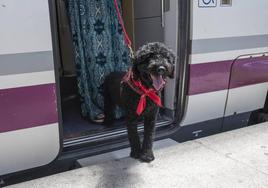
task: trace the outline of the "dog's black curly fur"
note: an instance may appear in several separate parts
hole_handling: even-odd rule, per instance
[[[121,106],[126,112],[128,136],[131,148],[130,156],[141,160],[147,162],[154,160],[152,148],[156,118],[159,110],[159,107],[147,97],[146,102],[146,108],[141,115],[144,119],[144,137],[142,145],[141,145],[137,130],[137,121],[139,118],[136,112],[137,105],[140,99],[140,95],[134,91],[127,83],[120,83],[126,72],[115,72],[107,76],[104,83],[104,95],[105,119],[104,123],[108,126],[112,125],[114,118],[114,107],[117,105]],[[155,43],[149,43],[143,46],[136,52],[132,68],[134,80],[140,80],[145,87],[150,88],[154,88],[151,74],[157,77],[160,75],[164,78],[168,77],[173,78],[175,57],[174,53],[163,44],[157,42]],[[157,95],[160,95],[159,91]]]

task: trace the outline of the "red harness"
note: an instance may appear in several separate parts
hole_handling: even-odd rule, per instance
[[[136,111],[137,115],[141,115],[144,110],[145,110],[146,106],[146,97],[149,97],[154,103],[160,107],[162,107],[162,103],[160,98],[157,94],[158,90],[157,92],[155,89],[150,88],[148,89],[144,86],[142,84],[140,80],[134,80],[132,70],[129,70],[123,78],[121,83],[125,83],[129,85],[132,89],[134,91],[140,95],[141,95]]]

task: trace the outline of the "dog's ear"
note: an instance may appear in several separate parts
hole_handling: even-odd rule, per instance
[[[170,65],[169,65],[171,70],[169,71],[170,75],[169,73],[169,78],[173,79],[174,78],[175,70],[175,63],[176,59],[174,54],[171,50],[170,54],[169,52],[168,61]]]
[[[144,72],[146,72],[148,64],[148,62],[147,58],[143,56],[143,58],[141,59],[135,59],[133,64],[132,68],[134,79],[137,79],[141,77]]]
[[[136,80],[139,78],[140,73],[138,69],[138,63],[137,59],[134,59],[133,62],[132,70],[135,81]]]
[[[168,77],[172,79],[174,78],[174,73],[175,75],[174,71],[175,73],[174,69],[175,69],[174,65],[171,65],[169,72]]]
[[[134,77],[134,79],[139,78],[140,76],[140,72],[139,68],[146,63],[147,59],[152,55],[152,52],[149,47],[150,42],[149,44],[141,46],[137,51],[136,50],[135,57],[133,63],[132,69]]]

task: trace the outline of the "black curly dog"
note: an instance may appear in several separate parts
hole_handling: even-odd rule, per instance
[[[107,76],[104,83],[104,98],[105,118],[104,123],[108,126],[112,125],[114,118],[114,109],[117,104],[124,109],[126,113],[128,136],[131,148],[130,157],[138,159],[147,162],[154,160],[154,155],[152,149],[156,119],[160,107],[148,97],[146,97],[146,106],[144,110],[139,116],[136,111],[141,95],[134,89],[125,81],[121,82],[126,72],[115,72]],[[145,88],[155,90],[157,95],[160,96],[160,91],[163,87],[165,83],[165,78],[168,77],[173,78],[175,57],[174,53],[163,44],[157,42],[155,43],[150,43],[143,46],[136,52],[132,68],[131,76],[134,81],[140,81]],[[137,130],[137,121],[140,117],[144,117],[144,137],[142,147]]]

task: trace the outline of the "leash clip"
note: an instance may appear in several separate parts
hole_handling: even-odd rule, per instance
[[[129,55],[131,59],[134,59],[134,52],[131,46],[129,45],[128,44],[129,51]]]

